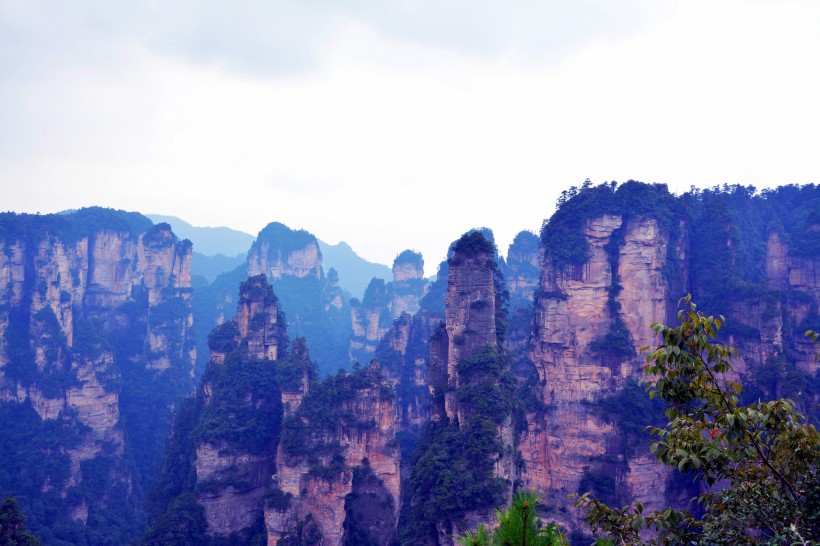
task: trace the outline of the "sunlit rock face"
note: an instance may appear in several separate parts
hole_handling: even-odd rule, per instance
[[[522,434],[520,447],[526,470],[522,477],[524,485],[542,492],[548,502],[568,508],[567,495],[578,492],[585,477],[606,473],[614,477],[624,495],[639,488],[648,506],[660,506],[664,501],[667,470],[643,457],[624,457],[614,425],[597,411],[592,404],[619,391],[628,379],[639,377],[641,360],[635,355],[608,356],[605,349],[596,349],[596,342],[615,323],[608,301],[614,274],[622,287],[616,297],[620,311],[617,317],[623,322],[632,345],[651,343],[650,323],[667,319],[669,296],[663,270],[669,245],[666,234],[662,233],[654,219],[624,221],[619,215],[605,215],[588,221],[583,233],[589,246],[588,261],[561,268],[554,263],[549,252],[545,252],[540,291],[535,300],[535,317],[531,357],[541,380],[544,411],[527,415],[527,430]],[[557,513],[556,518],[569,528],[579,528],[578,514],[567,508]],[[616,230],[622,230],[614,273],[607,248]],[[609,459],[616,462],[596,467],[595,461]],[[656,486],[646,489],[638,487],[646,482]]]
[[[673,504],[684,508],[693,486],[653,460],[646,448],[648,438],[627,430],[636,416],[628,413],[644,395],[636,383],[643,377],[641,347],[659,344],[650,327],[655,322],[675,324],[677,300],[689,292],[707,313],[720,313],[728,317],[720,340],[740,348],[731,377],[744,383],[744,391],[756,397],[781,397],[788,389],[784,381],[765,379],[780,374],[802,374],[807,381],[818,373],[812,348],[800,334],[817,322],[817,254],[810,212],[795,212],[777,201],[785,197],[793,200],[798,210],[805,198],[788,197],[795,187],[759,199],[743,188],[726,188],[678,198],[670,195],[665,187],[631,183],[587,188],[566,200],[542,231],[540,285],[535,294],[532,332],[529,343],[529,361],[538,373],[539,410],[529,412],[518,444],[523,461],[522,486],[537,490],[554,509],[550,516],[577,534],[588,532],[566,499],[568,495],[589,491],[618,506],[640,499],[650,509]],[[801,406],[811,411],[812,396],[793,391]],[[659,413],[657,408],[639,418],[649,420]],[[526,371],[528,363],[521,360],[517,371]]]

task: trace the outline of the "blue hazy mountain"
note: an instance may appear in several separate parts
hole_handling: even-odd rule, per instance
[[[153,214],[145,215],[156,223],[167,222],[180,238],[187,238],[194,243],[192,274],[204,277],[210,284],[219,274],[231,271],[244,262],[247,253],[255,237],[249,234],[226,227],[197,227],[177,217]],[[352,296],[361,298],[370,280],[375,277],[387,280],[392,278],[392,271],[387,265],[370,262],[361,257],[344,241],[334,245],[318,240],[324,266],[328,270],[333,267],[339,274],[340,285]]]
[[[344,241],[334,245],[318,240],[323,259],[323,263],[327,269],[334,268],[338,272],[340,284],[352,296],[361,298],[365,291],[371,279],[375,277],[385,280],[392,280],[392,271],[387,265],[370,262],[362,258]]]
[[[244,257],[254,240],[255,236],[226,227],[202,227],[194,226],[178,217],[152,214],[145,215],[155,223],[167,222],[178,237],[191,240],[194,245],[195,252],[206,256],[214,256],[220,254],[231,257],[241,254]]]

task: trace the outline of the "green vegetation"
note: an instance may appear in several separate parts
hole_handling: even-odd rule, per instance
[[[381,389],[381,375],[378,370],[369,367],[348,373],[341,369],[335,376],[330,376],[318,383],[313,384],[296,413],[283,421],[281,445],[284,456],[291,458],[305,459],[312,465],[320,465],[319,456],[339,453],[339,444],[327,444],[323,439],[330,433],[335,433],[342,427],[349,431],[356,429],[372,429],[376,424],[371,420],[361,420],[344,405],[353,401],[361,390],[366,389],[379,388],[380,396],[393,396],[392,390],[385,392]]]
[[[482,254],[486,254],[493,260],[497,252],[491,240],[480,230],[473,230],[466,233],[451,246],[451,251],[454,255],[449,261],[450,266],[456,265],[465,258],[474,258]]]
[[[4,546],[41,546],[41,541],[25,529],[25,515],[20,511],[16,501],[13,497],[6,497],[0,507],[0,543]]]
[[[221,447],[225,445],[239,452],[257,453],[277,443],[282,418],[281,395],[275,379],[276,367],[272,362],[249,359],[235,352],[226,356],[223,364],[209,367],[203,378],[203,383],[209,385],[212,391],[210,402],[204,407],[194,434],[199,441]]]
[[[138,213],[95,207],[80,209],[68,214],[32,214],[0,213],[0,239],[8,241],[26,241],[32,243],[51,236],[57,236],[64,244],[71,244],[84,237],[88,237],[102,229],[128,234],[134,239],[154,226],[149,219]]]
[[[503,496],[509,485],[502,479],[494,477],[494,458],[502,449],[496,426],[489,420],[473,419],[460,427],[444,418],[428,426],[411,461],[411,473],[407,483],[404,519],[400,524],[399,542],[404,545],[431,543],[436,523],[460,518],[468,510],[501,505],[504,501]]]
[[[44,544],[90,546],[128,543],[142,531],[145,522],[140,516],[139,497],[128,489],[124,474],[125,468],[116,468],[122,459],[114,459],[111,446],[98,457],[83,461],[80,468],[82,480],[78,486],[68,486],[71,475],[71,462],[65,450],[79,447],[88,428],[79,421],[74,413],[63,411],[57,419],[42,421],[29,403],[1,402],[0,407],[0,421],[3,432],[0,436],[0,482],[4,491],[15,492],[21,508],[27,514],[30,528],[42,539]],[[83,504],[88,507],[88,517],[85,525],[73,518],[70,511]],[[65,498],[60,493],[64,488],[67,493]],[[139,482],[134,482],[132,487],[139,487]]]
[[[147,507],[151,527],[139,543],[145,546],[181,546],[191,544],[206,544],[206,523],[203,509],[196,501],[194,490],[196,483],[196,473],[194,463],[196,456],[196,442],[194,432],[202,410],[202,401],[197,398],[189,398],[183,402],[175,415],[172,432],[166,448],[164,461],[158,479],[151,487],[147,500]]]
[[[296,250],[300,250],[311,244],[316,244],[318,248],[318,243],[315,237],[305,230],[294,230],[285,225],[278,222],[272,222],[260,231],[252,248],[263,242],[270,244],[268,253],[275,259],[277,252],[284,258],[287,254]]]
[[[591,351],[601,356],[603,360],[618,363],[637,355],[628,329],[619,314],[616,313],[610,324],[609,328],[603,336],[593,341],[589,347]]]
[[[305,338],[297,338],[293,343],[292,347],[286,358],[278,360],[276,364],[275,377],[276,382],[282,390],[293,391],[300,389],[306,376],[309,383],[313,383],[317,378],[317,372],[315,364],[311,361]]]
[[[393,264],[395,265],[410,264],[415,266],[423,270],[423,258],[421,253],[409,249],[405,250],[395,257]]]
[[[552,523],[544,525],[537,513],[544,508],[535,494],[527,491],[520,491],[514,495],[510,507],[506,510],[495,510],[496,526],[492,536],[482,523],[475,532],[468,532],[458,537],[458,542],[463,546],[568,546],[569,544],[565,535]]]
[[[683,218],[684,208],[668,191],[667,186],[663,184],[645,184],[631,180],[619,186],[614,182],[592,186],[588,181],[580,188],[573,188],[562,193],[557,205],[557,210],[549,220],[545,220],[541,232],[541,243],[547,255],[560,267],[584,264],[588,259],[588,243],[583,231],[588,221],[604,215],[617,215],[622,217],[624,224],[630,219],[647,217],[656,219],[661,229],[665,231],[675,229],[677,222]]]
[[[650,427],[655,439],[650,445],[650,451],[662,462],[690,474],[704,486],[697,500],[703,513],[698,517],[688,512],[669,508],[645,514],[640,502],[619,509],[611,507],[587,493],[579,497],[575,504],[584,510],[589,526],[620,544],[643,544],[649,539],[658,544],[805,544],[820,539],[820,434],[803,416],[795,412],[791,400],[784,399],[740,405],[741,386],[727,379],[726,374],[732,370],[729,360],[737,355],[737,349],[716,343],[724,318],[703,315],[687,295],[678,314],[680,325],[673,328],[654,323],[653,328],[664,342],[648,355],[645,370],[650,398],[659,398],[664,404],[668,423],[662,428]],[[716,483],[724,484],[721,488],[709,489]]]
[[[652,399],[646,396],[643,388],[633,380],[629,380],[621,390],[614,394],[599,401],[593,411],[608,422],[616,424],[620,435],[621,445],[626,456],[632,456],[641,451],[650,437],[645,427],[650,426],[656,427],[663,425],[663,403],[656,398]]]

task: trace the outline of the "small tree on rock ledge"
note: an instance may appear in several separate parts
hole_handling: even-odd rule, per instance
[[[669,420],[665,428],[648,428],[655,438],[649,447],[659,461],[692,475],[705,484],[698,499],[703,515],[697,518],[688,512],[669,508],[645,514],[640,502],[619,509],[607,506],[587,493],[577,498],[575,504],[586,512],[586,521],[595,531],[608,537],[611,544],[813,544],[820,540],[820,436],[817,430],[795,411],[790,400],[784,399],[739,406],[740,385],[727,379],[725,374],[732,369],[728,359],[737,354],[736,349],[715,342],[724,317],[704,316],[687,295],[678,314],[680,325],[672,328],[656,323],[651,327],[663,341],[647,356],[645,384],[651,398],[658,397],[666,404],[665,414]],[[809,331],[808,335],[816,342],[818,337]]]

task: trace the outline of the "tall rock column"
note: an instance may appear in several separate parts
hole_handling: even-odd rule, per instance
[[[510,369],[510,357],[505,347],[506,307],[502,276],[497,266],[495,247],[480,231],[471,231],[452,245],[448,265],[444,323],[431,336],[429,378],[432,397],[432,420],[414,457],[417,462],[411,470],[405,501],[407,520],[404,524],[400,538],[402,544],[452,545],[457,535],[482,523],[492,523],[494,510],[509,500],[517,474],[515,437],[512,411],[515,403],[513,378]]]
[[[249,529],[262,515],[263,498],[275,467],[275,452],[279,437],[283,408],[279,386],[276,382],[276,360],[284,356],[287,342],[284,320],[278,301],[264,275],[249,278],[241,285],[237,313],[234,318],[215,329],[209,338],[212,360],[201,385],[202,416],[195,430],[196,442],[195,464],[197,500],[204,509],[209,534],[226,536]],[[305,381],[296,379],[293,391],[300,391]]]
[[[527,416],[527,430],[522,434],[520,447],[526,470],[520,478],[524,486],[540,492],[549,506],[562,509],[552,512],[555,518],[569,529],[581,527],[579,514],[568,506],[567,495],[588,490],[613,492],[609,502],[629,502],[633,491],[640,491],[646,505],[654,508],[664,503],[669,470],[654,462],[643,445],[625,445],[614,416],[601,409],[600,402],[615,397],[627,386],[634,384],[640,376],[642,360],[635,350],[636,345],[650,345],[653,341],[650,322],[668,320],[670,298],[664,270],[667,263],[668,237],[653,218],[634,218],[626,221],[619,215],[603,215],[587,221],[582,232],[588,247],[587,261],[582,264],[564,264],[554,258],[555,249],[545,248],[540,290],[536,297],[531,359],[538,371],[542,386],[541,409]]]

